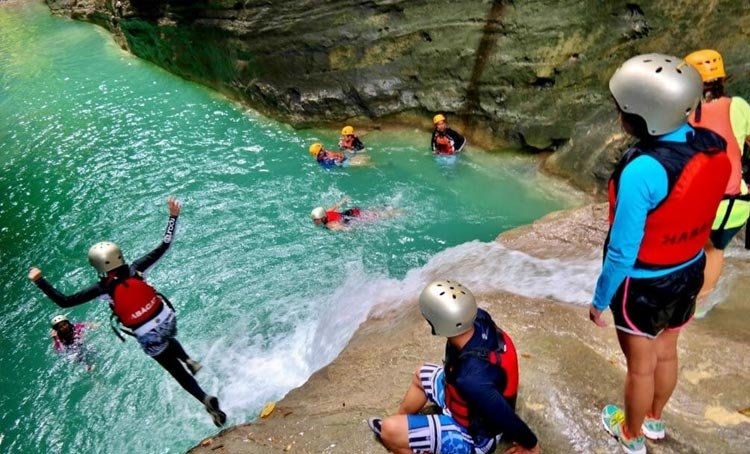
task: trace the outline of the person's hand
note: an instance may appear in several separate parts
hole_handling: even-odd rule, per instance
[[[170,215],[175,217],[179,216],[181,209],[181,205],[179,201],[177,201],[177,199],[172,196],[171,195],[168,199],[168,205],[170,213]]]
[[[603,311],[596,308],[592,304],[589,308],[589,319],[599,327],[606,327],[607,323],[601,317]]]
[[[505,451],[504,454],[537,454],[541,453],[541,449],[539,443],[534,447],[530,449],[527,449],[515,443],[514,442],[513,446]]]
[[[32,282],[35,282],[42,278],[42,273],[40,269],[35,267],[32,267],[29,272],[28,277]]]

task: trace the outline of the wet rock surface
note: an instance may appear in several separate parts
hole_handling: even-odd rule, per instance
[[[204,446],[198,445],[190,453],[263,453],[284,452],[317,453],[377,453],[386,451],[374,441],[365,419],[394,413],[416,367],[423,361],[441,362],[444,343],[432,335],[418,312],[416,296],[407,306],[377,308],[334,362],[314,374],[307,383],[284,397],[269,418],[227,429]],[[599,411],[607,403],[621,403],[625,366],[612,326],[601,330],[588,321],[586,305],[569,305],[550,300],[526,298],[503,291],[478,294],[478,301],[513,338],[518,350],[521,372],[519,412],[542,441],[543,452],[566,453],[608,453],[620,450],[600,426]],[[680,381],[665,414],[668,433],[666,441],[647,444],[650,453],[745,453],[750,439],[750,419],[739,412],[750,405],[750,383],[745,376],[750,368],[750,336],[747,331],[750,303],[743,296],[750,292],[748,258],[742,252],[728,259],[728,272],[735,277],[723,298],[727,301],[713,309],[706,319],[696,320],[683,332],[679,345]],[[596,256],[606,231],[604,205],[595,205],[553,214],[529,226],[503,234],[497,239],[508,247],[543,257],[579,258]]]
[[[517,147],[529,150],[558,150],[546,168],[588,189],[601,188],[611,170],[612,156],[625,145],[615,121],[615,114],[605,83],[620,63],[636,53],[659,52],[683,55],[698,48],[713,47],[723,52],[730,78],[729,91],[750,98],[750,45],[744,29],[750,18],[750,11],[743,2],[686,0],[675,2],[642,1],[638,3],[592,0],[581,1],[385,0],[272,2],[264,0],[210,0],[195,2],[172,0],[123,0],[120,9],[113,0],[46,0],[52,11],[99,24],[111,30],[122,47],[179,75],[207,85],[243,101],[273,117],[300,126],[329,123],[338,127],[343,120],[373,126],[391,122],[415,124],[428,128],[432,112],[446,112],[456,128],[467,133],[472,143],[489,147]]]

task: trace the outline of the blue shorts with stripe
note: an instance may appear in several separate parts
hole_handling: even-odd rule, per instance
[[[453,454],[485,454],[493,451],[498,440],[494,439],[483,440],[477,445],[467,431],[450,416],[450,412],[445,403],[445,381],[443,368],[437,364],[426,363],[420,368],[419,375],[421,385],[428,399],[441,408],[443,414],[433,415],[408,415],[409,447],[416,453]]]

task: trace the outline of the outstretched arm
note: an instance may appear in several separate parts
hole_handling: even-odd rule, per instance
[[[336,211],[345,203],[351,200],[352,199],[348,196],[344,196],[341,200],[332,206],[327,209],[327,211]]]
[[[169,197],[168,202],[169,211],[170,215],[164,236],[161,244],[156,248],[144,256],[136,260],[132,263],[131,268],[139,272],[144,272],[159,260],[168,249],[170,247],[176,227],[177,219],[181,210],[181,204],[173,197]]]
[[[79,305],[85,303],[94,299],[105,293],[104,289],[99,282],[83,290],[70,295],[64,295],[56,289],[48,282],[43,278],[41,270],[35,267],[31,267],[28,278],[49,297],[54,303],[63,308],[67,308]]]

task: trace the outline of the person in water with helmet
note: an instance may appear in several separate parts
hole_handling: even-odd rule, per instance
[[[446,117],[442,114],[438,114],[433,117],[433,123],[434,127],[431,140],[431,146],[433,153],[440,155],[452,155],[461,152],[467,140],[460,134],[452,129],[447,127]]]
[[[316,225],[321,225],[330,230],[344,230],[348,229],[347,224],[362,215],[362,210],[356,206],[343,211],[338,211],[344,203],[350,201],[350,197],[346,196],[329,208],[317,207],[312,210],[311,214],[311,218]]]
[[[699,296],[699,301],[713,290],[722,272],[725,248],[746,223],[750,214],[750,196],[747,185],[742,176],[742,156],[745,143],[750,144],[750,105],[740,97],[730,97],[725,94],[724,83],[726,76],[722,56],[716,50],[705,49],[691,53],[684,58],[699,72],[703,81],[703,94],[701,106],[690,117],[691,125],[712,130],[723,138],[727,143],[727,152],[731,165],[731,174],[722,200],[713,223],[710,239],[706,246],[706,265],[704,273],[705,280]]]
[[[437,454],[489,453],[494,451],[501,437],[513,442],[513,446],[504,452],[511,454],[540,453],[540,448],[536,435],[515,412],[519,376],[516,350],[510,337],[498,327],[487,312],[478,308],[473,294],[458,282],[439,280],[426,285],[419,298],[419,306],[422,314],[432,328],[432,334],[447,338],[444,366],[428,363],[421,365],[415,373],[397,413],[384,419],[370,418],[368,424],[378,440],[392,453],[427,452]],[[440,407],[442,413],[428,415],[418,414],[429,401]]]
[[[705,260],[704,246],[709,236],[712,222],[730,175],[730,163],[725,151],[726,143],[720,136],[706,129],[690,127],[687,116],[697,108],[702,93],[701,78],[697,71],[678,57],[658,54],[647,54],[630,58],[619,67],[609,81],[609,88],[617,107],[622,128],[638,141],[624,153],[609,182],[610,226],[602,269],[589,310],[589,318],[599,327],[607,326],[601,315],[608,306],[612,311],[619,343],[627,361],[623,409],[615,405],[607,405],[601,412],[602,422],[607,432],[616,438],[626,453],[646,454],[645,438],[658,440],[665,437],[665,425],[662,413],[677,383],[678,373],[677,343],[680,329],[688,323],[694,314],[696,298],[702,285]]]
[[[91,247],[88,253],[89,262],[99,273],[99,281],[83,290],[67,296],[58,291],[43,277],[40,269],[32,267],[29,273],[29,279],[60,307],[67,308],[82,304],[101,296],[109,297],[113,315],[127,328],[125,332],[134,336],[146,354],[156,360],[164,369],[168,371],[183,388],[203,404],[217,426],[223,426],[227,417],[220,408],[218,398],[205,393],[193,377],[202,367],[200,363],[189,357],[176,337],[177,330],[175,313],[171,304],[164,296],[156,292],[145,280],[144,273],[161,258],[171,245],[181,207],[177,200],[170,196],[168,203],[170,215],[162,243],[152,251],[128,265],[124,260],[122,252],[116,244],[109,242],[100,242]]]
[[[356,155],[353,153],[343,153],[326,150],[321,143],[313,143],[308,150],[310,155],[314,157],[320,166],[326,169],[331,169],[336,167],[359,166],[364,166],[369,165],[369,156],[363,155]]]
[[[95,367],[93,364],[89,364],[87,350],[83,342],[86,330],[91,329],[95,329],[99,325],[92,323],[78,323],[72,324],[66,315],[56,315],[50,320],[51,330],[50,336],[53,341],[53,347],[58,354],[62,355],[69,356],[77,362],[82,363],[87,371],[93,371]]]
[[[342,130],[340,139],[338,144],[340,149],[343,150],[355,153],[358,152],[363,151],[365,147],[363,143],[355,133],[353,126],[345,126]]]
[[[353,221],[371,221],[399,216],[403,213],[401,209],[386,208],[379,210],[363,210],[358,207],[353,207],[339,212],[342,205],[350,200],[350,196],[346,196],[329,208],[317,207],[312,210],[311,214],[311,218],[316,225],[321,225],[326,228],[332,230],[349,230],[349,224]]]

